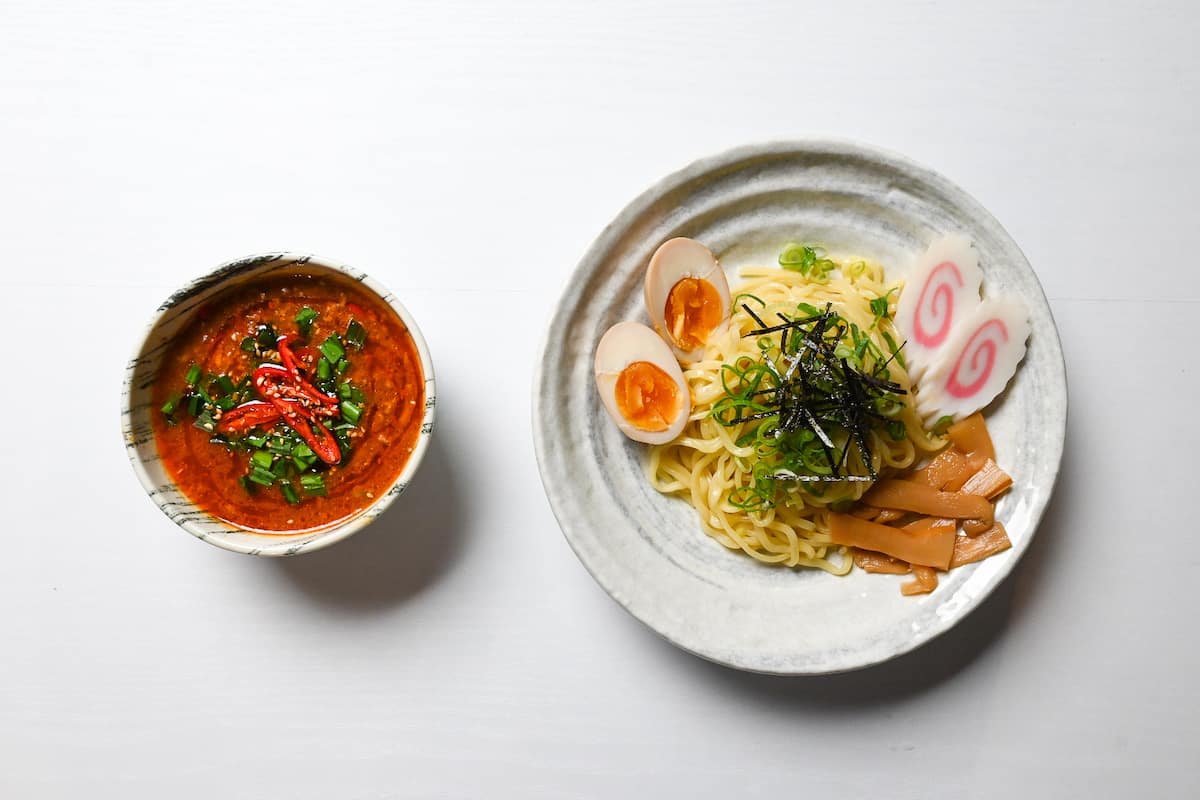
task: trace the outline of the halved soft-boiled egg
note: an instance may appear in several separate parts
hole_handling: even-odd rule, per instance
[[[731,303],[729,285],[724,272],[709,249],[695,240],[681,237],[668,240],[659,247],[650,260],[645,279],[645,302],[653,326],[666,340],[678,357],[685,361],[698,361],[703,355],[705,345],[713,334],[720,330],[729,319]]]
[[[621,322],[609,329],[600,340],[595,355],[596,384],[606,409],[623,433],[635,440],[651,444],[664,444],[677,437],[686,423],[691,409],[691,397],[680,366],[674,355],[662,338],[647,326],[634,322]]]

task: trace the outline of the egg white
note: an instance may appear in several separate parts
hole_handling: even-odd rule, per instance
[[[595,355],[595,376],[597,388],[608,413],[623,433],[631,439],[649,444],[664,444],[678,437],[685,425],[691,410],[691,398],[681,367],[670,347],[655,331],[638,322],[621,322],[609,329],[600,340]],[[662,370],[675,382],[680,402],[668,428],[662,431],[645,431],[632,424],[621,412],[616,399],[616,384],[621,372],[630,364],[639,361],[649,362]]]
[[[730,315],[731,296],[727,277],[710,250],[701,243],[685,237],[677,237],[664,242],[656,251],[650,260],[645,277],[644,294],[648,314],[652,325],[679,359],[685,362],[694,362],[701,359],[705,348],[703,343],[693,350],[681,350],[669,334],[665,319],[666,303],[672,288],[684,278],[693,278],[712,284],[720,299],[722,321],[710,334],[710,338],[722,330]]]

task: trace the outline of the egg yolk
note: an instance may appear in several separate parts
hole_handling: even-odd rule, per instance
[[[681,280],[674,285],[668,295],[665,307],[665,323],[669,335],[681,350],[690,351],[702,346],[721,321],[722,303],[716,288],[708,281],[689,277]]]
[[[668,429],[679,408],[678,385],[663,369],[648,361],[637,361],[631,363],[620,372],[615,387],[616,400],[619,411],[625,419],[640,430],[651,432],[659,432]]]

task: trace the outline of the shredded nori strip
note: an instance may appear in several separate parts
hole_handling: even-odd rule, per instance
[[[907,393],[890,377],[886,367],[901,357],[899,348],[890,343],[891,355],[885,359],[863,331],[843,320],[828,302],[822,310],[793,319],[778,313],[781,323],[769,325],[743,302],[741,307],[757,325],[743,336],[764,337],[779,333],[778,355],[772,346],[760,342],[763,351],[758,363],[748,358],[728,367],[746,389],[743,393],[726,385],[727,396],[713,408],[713,416],[723,425],[758,423],[745,440],[762,439],[775,442],[777,448],[789,448],[787,460],[775,468],[756,473],[756,478],[772,484],[782,482],[810,483],[877,480],[870,440],[871,429],[895,424],[895,419],[880,412],[880,402]],[[744,508],[770,507],[774,488],[751,489],[757,497],[732,502]],[[855,450],[867,474],[852,472],[848,464],[851,449]],[[812,306],[802,306],[800,312],[815,311]]]

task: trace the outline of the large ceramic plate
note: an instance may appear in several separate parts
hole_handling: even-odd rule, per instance
[[[955,625],[1009,573],[1029,544],[1051,492],[1061,460],[1067,404],[1064,364],[1056,328],[1039,282],[1018,246],[984,208],[948,180],[906,159],[863,146],[826,142],[788,142],[744,147],[693,164],[661,181],[627,206],[597,239],[573,273],[550,325],[535,378],[533,424],[536,451],[547,496],[566,537],[584,565],[611,596],[637,618],[680,648],[728,666],[769,673],[819,674],[865,667],[907,652]],[[813,570],[770,567],[728,550],[702,532],[693,508],[683,500],[657,494],[644,478],[645,446],[627,440],[607,417],[593,385],[592,360],[597,341],[609,326],[623,320],[646,320],[641,287],[646,262],[661,241],[687,235],[710,246],[730,276],[740,264],[773,264],[784,242],[820,243],[835,255],[870,257],[884,264],[890,278],[900,277],[934,235],[960,231],[975,241],[985,278],[984,293],[1003,291],[1025,299],[1033,328],[1025,361],[1007,391],[986,411],[1000,462],[1014,477],[1014,487],[996,507],[1014,545],[1008,552],[945,574],[932,595],[906,598],[898,591],[899,576],[868,575],[856,570],[844,578]]]

